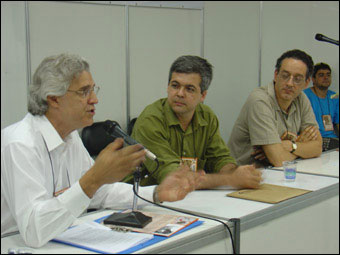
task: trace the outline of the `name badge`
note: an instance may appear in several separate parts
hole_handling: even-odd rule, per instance
[[[181,165],[185,165],[189,166],[190,169],[195,172],[197,171],[197,164],[198,158],[182,157],[181,160]]]
[[[332,120],[331,115],[322,115],[322,118],[325,131],[332,131],[334,130]]]

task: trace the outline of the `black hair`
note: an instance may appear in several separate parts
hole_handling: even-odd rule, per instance
[[[187,56],[182,56],[176,59],[171,66],[169,73],[169,78],[168,82],[170,82],[172,75],[173,72],[184,73],[198,73],[201,77],[201,85],[200,83],[201,93],[202,93],[208,89],[210,85],[213,75],[212,69],[213,67],[207,60],[198,56],[194,56],[186,55]]]
[[[312,75],[314,67],[314,64],[311,56],[310,56],[306,53],[300,50],[296,49],[292,50],[291,50],[284,53],[277,59],[276,65],[275,67],[277,72],[279,72],[282,64],[282,61],[287,58],[291,58],[295,59],[300,60],[305,63],[307,67],[306,80]]]
[[[331,73],[331,69],[329,65],[325,63],[320,62],[322,63],[317,63],[314,67],[313,76],[311,77],[315,78],[316,77],[316,73],[320,70],[329,70]]]

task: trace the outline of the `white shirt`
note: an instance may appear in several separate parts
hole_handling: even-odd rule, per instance
[[[76,130],[63,140],[49,121],[45,116],[34,116],[28,113],[23,120],[1,130],[1,235],[18,230],[28,246],[40,247],[68,228],[80,214],[84,212],[88,207],[97,208],[128,209],[132,207],[133,199],[132,185],[124,183],[116,183],[102,186],[90,200],[79,185],[79,180],[94,163],[83,144]],[[152,201],[152,195],[155,186],[140,187],[139,194],[143,197]],[[65,188],[70,188],[55,198],[54,193]]]

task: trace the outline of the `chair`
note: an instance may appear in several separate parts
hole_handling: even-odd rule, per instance
[[[107,134],[107,133],[104,128],[104,123],[106,122],[102,121],[104,122],[96,122],[94,123],[90,126],[84,128],[81,133],[81,138],[84,145],[91,157],[95,157],[99,154],[101,150],[105,148],[107,145],[115,140],[115,138]]]
[[[132,133],[133,129],[133,128],[137,119],[137,118],[138,117],[134,118],[129,122],[127,130],[128,132],[129,137]]]

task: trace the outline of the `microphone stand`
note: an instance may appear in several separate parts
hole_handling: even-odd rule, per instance
[[[139,190],[139,186],[141,178],[141,166],[138,166],[135,171],[133,175],[134,175],[134,182],[133,186],[134,192],[133,204],[132,211],[128,213],[114,213],[106,219],[104,220],[104,224],[108,224],[133,227],[142,228],[152,221],[152,217],[147,216],[142,213],[137,211],[137,202],[138,198],[137,195]]]

